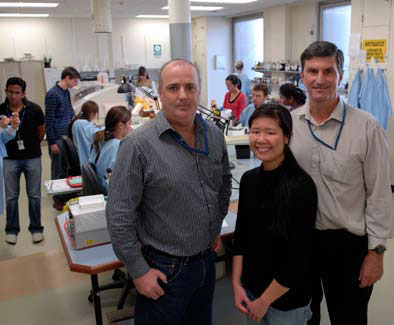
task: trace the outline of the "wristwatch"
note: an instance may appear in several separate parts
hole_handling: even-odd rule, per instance
[[[372,250],[379,255],[382,255],[386,250],[386,249],[383,245],[379,245],[373,249]]]

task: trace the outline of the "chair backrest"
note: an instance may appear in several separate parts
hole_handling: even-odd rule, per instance
[[[107,193],[100,183],[94,164],[88,162],[82,165],[82,177],[83,195],[93,195],[102,194],[106,195]]]
[[[64,149],[65,156],[64,161],[65,162],[68,176],[77,176],[81,175],[81,171],[79,159],[78,154],[76,148],[74,144],[68,136],[64,135],[62,137],[62,141]]]

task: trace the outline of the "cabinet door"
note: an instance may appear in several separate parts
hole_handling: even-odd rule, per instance
[[[25,62],[21,62],[21,71],[22,77],[27,83],[26,93],[27,98],[32,101],[41,106],[44,111],[45,97],[45,89],[44,74],[43,65],[42,61],[27,61]]]
[[[1,62],[0,65],[0,100],[2,103],[5,99],[5,94],[3,90],[4,88],[5,90],[6,81],[11,77],[21,77],[20,65],[19,62]]]
[[[369,27],[376,26],[389,25],[391,14],[391,1],[383,0],[364,0],[363,17],[364,17],[363,22],[363,27]]]

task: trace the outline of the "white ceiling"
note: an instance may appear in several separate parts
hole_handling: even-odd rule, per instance
[[[50,17],[71,17],[76,18],[91,17],[90,4],[90,0],[23,0],[26,2],[59,2],[58,8],[26,8],[22,9],[12,8],[0,8],[0,13],[50,13]],[[168,5],[168,0],[112,0],[112,14],[114,18],[134,17],[140,14],[167,14],[167,11],[161,9],[161,7]],[[223,16],[232,17],[262,11],[262,9],[267,7],[297,2],[300,0],[258,0],[255,2],[244,4],[220,4],[220,6],[225,7],[221,10],[213,12],[205,12],[192,11],[192,17],[203,16]],[[193,2],[193,5],[207,5],[216,6],[219,4],[206,4]],[[0,0],[0,2],[8,2],[16,0]]]

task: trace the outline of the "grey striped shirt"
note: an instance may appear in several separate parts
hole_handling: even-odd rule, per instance
[[[141,252],[142,245],[149,245],[166,253],[178,256],[191,256],[205,250],[212,245],[220,231],[223,219],[227,213],[231,191],[231,177],[225,140],[220,130],[215,126],[204,121],[197,116],[195,120],[196,130],[196,150],[191,150],[176,131],[171,126],[161,111],[155,118],[131,133],[121,144],[109,187],[108,202],[106,212],[109,230],[115,253],[124,264],[133,278],[143,275],[150,269]]]

